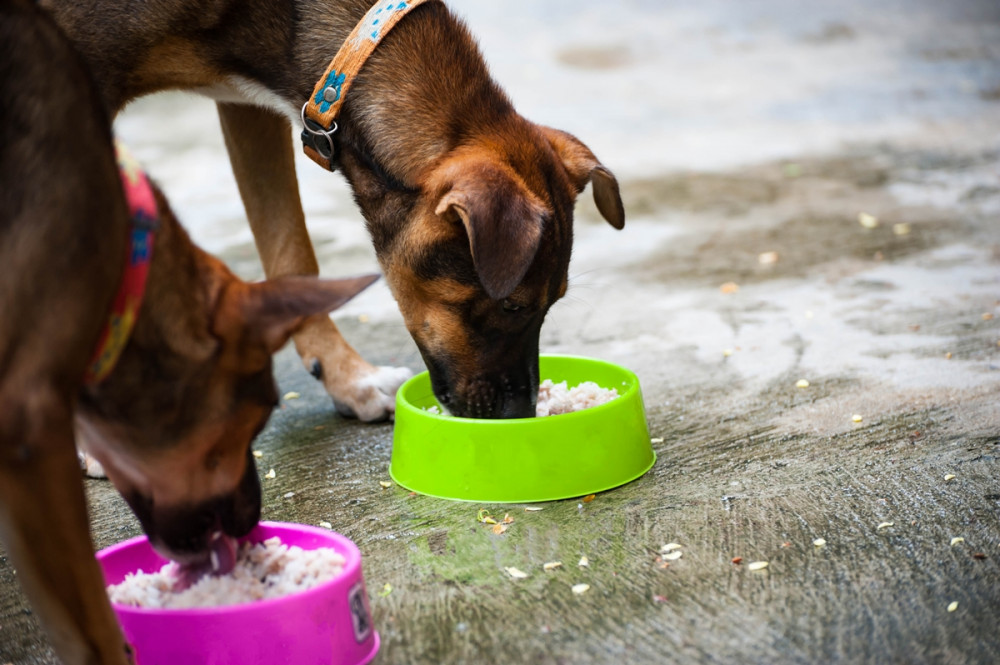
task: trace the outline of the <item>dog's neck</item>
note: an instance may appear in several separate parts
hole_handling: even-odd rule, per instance
[[[411,11],[374,50],[347,95],[335,138],[340,155],[336,162],[354,186],[373,176],[393,188],[416,187],[423,172],[460,141],[487,134],[515,115],[511,103],[490,77],[477,45],[463,24],[440,2],[430,2]],[[297,49],[277,67],[254,72],[240,94],[294,118],[292,126],[300,127],[299,112],[334,55],[371,5],[371,0],[314,0],[297,3],[297,14],[284,16],[290,41],[287,47]],[[421,109],[434,107],[434,114],[421,114]],[[239,87],[243,77],[237,76],[233,87]]]
[[[130,338],[114,368],[102,383],[86,387],[81,394],[82,415],[91,414],[136,425],[151,421],[153,415],[164,403],[162,397],[150,392],[150,385],[164,385],[162,379],[190,371],[192,358],[210,356],[216,346],[206,330],[206,318],[210,310],[211,288],[206,288],[202,265],[207,255],[195,246],[174,216],[161,192],[154,190],[160,221],[146,285],[145,297]]]

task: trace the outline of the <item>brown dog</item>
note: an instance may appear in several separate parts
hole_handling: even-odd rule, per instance
[[[129,660],[93,555],[82,483],[74,449],[74,421],[88,432],[88,445],[134,510],[158,550],[195,567],[214,551],[231,552],[232,538],[249,532],[260,516],[260,487],[249,444],[278,402],[270,358],[305,317],[331,310],[369,284],[372,277],[330,283],[296,276],[259,284],[241,283],[218,261],[197,249],[174,219],[161,195],[153,194],[160,216],[142,301],[129,342],[104,380],[81,387],[123,276],[128,239],[137,227],[127,208],[113,152],[108,118],[85,66],[52,21],[29,0],[9,0],[0,5],[0,264],[0,515],[0,535],[24,589],[64,663],[122,664]]]
[[[381,41],[348,94],[333,138],[339,167],[352,186],[390,286],[432,376],[435,393],[453,414],[477,417],[532,416],[536,393],[539,330],[546,312],[566,290],[575,197],[591,181],[600,213],[616,228],[623,228],[624,214],[616,180],[583,144],[568,134],[533,124],[519,115],[492,79],[467,29],[438,1],[416,7]],[[138,4],[121,0],[43,0],[91,63],[112,115],[138,96],[174,87],[202,92],[216,99],[233,167],[267,276],[318,273],[297,191],[289,117],[299,129],[299,111],[332,57],[374,0],[172,0]],[[364,363],[325,316],[311,319],[293,338],[305,365],[324,382],[338,409],[369,421],[384,418],[393,411],[393,393],[406,374]]]

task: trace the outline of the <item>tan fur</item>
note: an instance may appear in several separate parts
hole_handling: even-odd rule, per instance
[[[339,117],[334,164],[350,182],[390,285],[436,278],[444,270],[452,280],[479,287],[457,325],[451,316],[423,317],[423,305],[404,303],[399,294],[401,310],[442,395],[451,398],[453,409],[485,418],[530,414],[526,396],[537,379],[537,334],[547,309],[566,291],[574,199],[591,182],[598,208],[613,227],[622,228],[624,215],[616,180],[582,143],[570,135],[533,124],[518,114],[490,74],[468,30],[440,2],[428,2],[414,9],[379,43],[351,87]],[[316,274],[317,266],[304,224],[291,155],[288,118],[295,118],[342,42],[372,4],[372,0],[294,0],[288,3],[244,0],[236,12],[228,0],[170,0],[142,6],[141,16],[123,24],[118,17],[137,7],[122,0],[44,0],[92,64],[113,114],[131,95],[181,86],[218,95],[220,115],[233,167],[267,275]],[[323,380],[338,409],[368,421],[388,417],[394,408],[393,393],[405,374],[367,364],[323,316],[309,321],[294,338],[306,368]],[[267,103],[269,110],[232,103],[242,86],[238,81],[267,93],[247,93],[246,104]],[[445,387],[453,375],[475,373],[474,388]],[[424,341],[433,338],[446,345],[432,358]],[[444,222],[464,237],[429,231]],[[429,247],[441,253],[436,261],[425,256]],[[419,236],[430,244],[414,246]]]

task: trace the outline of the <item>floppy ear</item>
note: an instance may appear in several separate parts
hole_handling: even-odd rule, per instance
[[[540,243],[545,208],[510,169],[492,160],[467,158],[454,160],[438,174],[449,185],[434,211],[445,219],[461,221],[466,228],[475,269],[487,294],[495,300],[506,298],[520,283],[533,261]]]
[[[241,342],[252,340],[263,343],[269,353],[275,352],[285,344],[290,336],[307,317],[332,311],[345,303],[379,278],[378,274],[359,277],[331,280],[322,280],[312,277],[288,276],[251,284],[237,283],[226,289],[223,302],[217,307],[213,327],[214,332],[224,339]]]
[[[604,218],[616,229],[624,228],[625,216],[618,183],[611,171],[601,164],[587,146],[570,134],[548,127],[540,127],[555,151],[560,157],[578,192],[582,192],[588,182],[593,182],[593,196],[598,209]]]

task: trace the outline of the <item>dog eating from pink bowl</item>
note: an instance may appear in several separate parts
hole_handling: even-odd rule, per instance
[[[373,659],[379,648],[379,636],[373,627],[361,567],[361,555],[355,544],[345,537],[327,529],[292,523],[261,522],[241,543],[274,545],[275,538],[290,549],[296,547],[308,551],[330,549],[342,567],[339,574],[310,588],[283,596],[220,606],[166,609],[111,603],[126,637],[141,665],[175,665],[182,663],[205,665],[275,665],[283,663],[299,665],[363,665]],[[144,535],[101,550],[96,554],[108,586],[118,585],[142,571],[148,573],[159,571],[169,562],[154,551]]]

